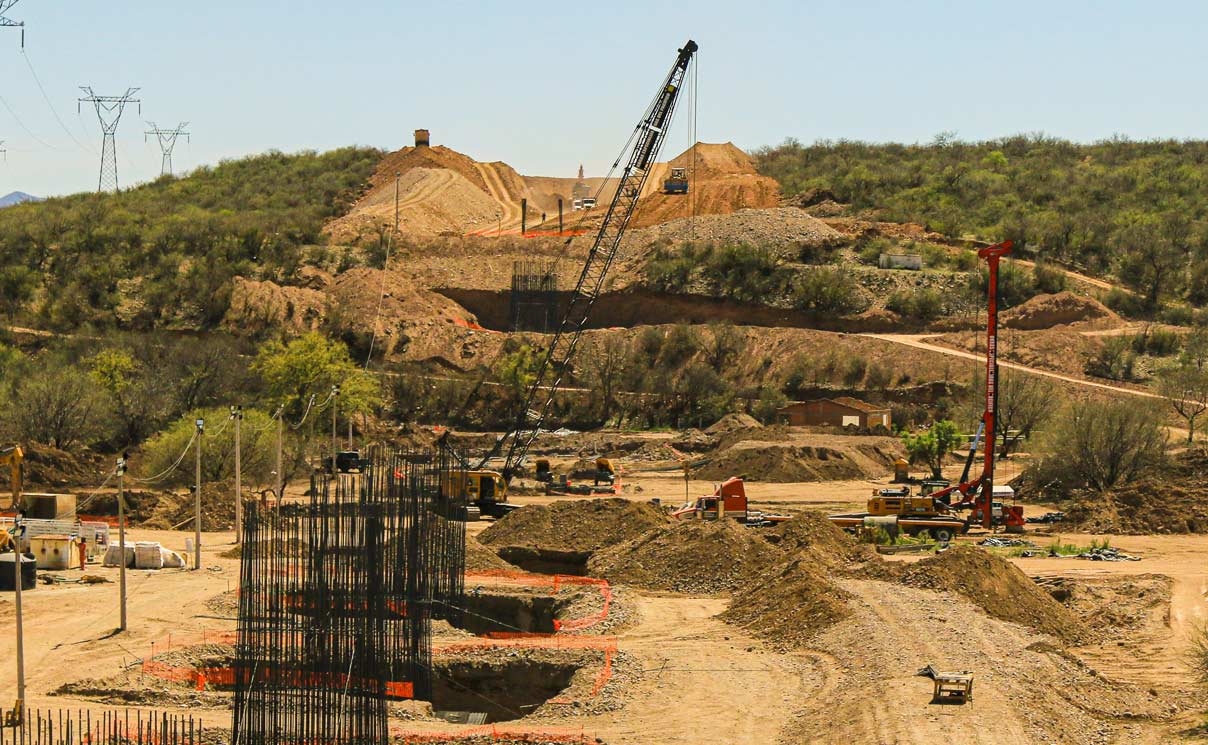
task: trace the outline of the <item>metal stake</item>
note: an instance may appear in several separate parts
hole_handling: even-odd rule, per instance
[[[332,385],[332,428],[331,451],[331,473],[333,479],[338,479],[337,470],[337,451],[338,447],[337,438],[337,421],[338,397],[340,390],[339,385]]]

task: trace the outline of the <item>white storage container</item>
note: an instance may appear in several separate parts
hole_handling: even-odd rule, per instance
[[[121,559],[121,544],[118,542],[109,543],[103,562],[103,566],[108,567],[120,567],[123,563]],[[128,541],[125,546],[125,566],[130,567],[134,565],[135,559],[135,545]]]
[[[137,542],[135,545],[135,566],[139,569],[163,569],[163,564],[162,548],[159,542]]]

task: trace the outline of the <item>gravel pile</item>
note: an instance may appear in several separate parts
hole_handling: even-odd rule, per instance
[[[641,246],[663,241],[681,242],[689,240],[727,244],[752,244],[774,246],[816,246],[837,245],[847,241],[842,234],[801,210],[793,208],[772,208],[768,209],[745,209],[723,215],[708,215],[679,219],[633,232],[625,239],[627,245]]]

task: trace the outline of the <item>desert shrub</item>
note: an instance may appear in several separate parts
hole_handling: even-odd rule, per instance
[[[944,310],[944,298],[940,292],[931,288],[920,288],[913,291],[900,290],[893,292],[887,300],[886,307],[890,310],[904,317],[915,319],[924,322],[930,322],[941,316]]]
[[[1085,363],[1084,370],[1088,375],[1122,381],[1134,380],[1135,372],[1136,354],[1133,350],[1131,341],[1125,337],[1108,337],[1100,349]]]
[[[879,362],[874,362],[869,366],[865,381],[866,387],[872,389],[883,389],[889,386],[893,380],[894,372],[889,366]]]
[[[1053,294],[1065,290],[1067,285],[1067,276],[1065,272],[1044,262],[1037,262],[1032,270],[1033,281],[1036,291],[1040,293]]]
[[[1027,478],[1031,483],[1056,485],[1058,492],[1081,488],[1104,490],[1127,483],[1163,461],[1167,436],[1159,403],[1124,396],[1116,398],[1085,398],[1069,402],[1057,416],[1044,437],[1042,446],[1047,454],[1027,468]]]
[[[857,385],[863,381],[868,369],[868,363],[867,359],[859,355],[855,355],[848,359],[843,376],[843,383],[848,386],[853,386]]]
[[[192,450],[185,451],[196,431],[195,420],[201,417],[205,422],[205,433],[202,440],[202,477],[205,482],[232,479],[234,472],[234,428],[228,409],[215,408],[191,412],[148,440],[143,447],[138,473],[143,479],[165,473],[156,485],[179,486],[192,484],[195,477]],[[271,481],[271,471],[275,464],[276,431],[269,414],[259,410],[244,408],[240,445],[241,467],[248,483],[267,483]]]
[[[1131,343],[1132,351],[1139,355],[1144,354],[1162,357],[1171,356],[1178,353],[1182,346],[1182,336],[1177,332],[1159,327],[1153,327],[1133,336]]]
[[[863,311],[867,306],[855,281],[848,272],[837,269],[817,268],[800,272],[793,284],[792,301],[795,307],[822,315],[846,315]]]
[[[1137,317],[1142,315],[1146,312],[1143,299],[1132,293],[1117,287],[1110,290],[1103,298],[1102,302],[1110,309],[1123,316],[1130,317]]]

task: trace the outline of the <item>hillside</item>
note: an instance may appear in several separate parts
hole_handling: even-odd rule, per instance
[[[1020,136],[973,143],[942,139],[927,145],[874,144],[846,141],[804,145],[793,140],[755,153],[760,173],[778,180],[787,196],[828,195],[867,216],[893,222],[917,222],[952,239],[973,234],[984,239],[1014,239],[1021,254],[1057,261],[1100,277],[1116,278],[1139,294],[1133,300],[1123,294],[1113,298],[1118,307],[1152,311],[1164,302],[1183,300],[1199,307],[1208,302],[1208,195],[1202,187],[1208,177],[1208,141],[1131,141],[1120,138],[1083,145],[1040,135]]]

